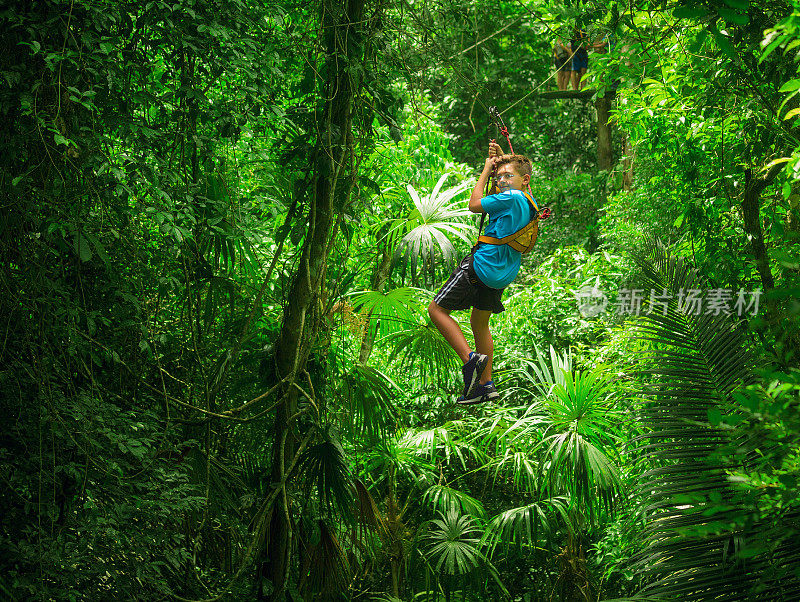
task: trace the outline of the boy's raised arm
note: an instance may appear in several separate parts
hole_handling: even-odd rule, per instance
[[[481,199],[483,198],[486,184],[494,169],[495,160],[494,156],[486,159],[484,167],[473,189],[469,202],[469,211],[476,213],[482,213],[483,211],[481,203]]]
[[[502,149],[496,142],[490,142],[488,156],[485,162],[484,167],[472,192],[469,202],[469,211],[476,213],[483,213],[481,201],[484,195],[486,184],[494,169],[498,157],[503,154]]]

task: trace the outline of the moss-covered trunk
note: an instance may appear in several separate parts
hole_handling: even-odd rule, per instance
[[[285,473],[298,451],[299,441],[294,419],[298,413],[300,392],[294,383],[303,372],[320,324],[320,305],[317,301],[323,284],[332,237],[334,232],[337,207],[345,206],[354,175],[352,120],[354,98],[359,84],[354,74],[363,52],[359,31],[362,26],[364,0],[348,0],[344,3],[325,0],[322,4],[322,18],[326,47],[325,111],[318,123],[320,138],[316,155],[312,160],[315,174],[307,231],[299,265],[291,287],[276,348],[276,365],[278,377],[286,382],[283,400],[277,410],[273,442],[271,480],[276,484],[284,483]],[[284,600],[291,568],[293,530],[289,495],[279,495],[273,509],[267,537],[262,576],[272,583],[272,593],[263,592],[262,599]]]

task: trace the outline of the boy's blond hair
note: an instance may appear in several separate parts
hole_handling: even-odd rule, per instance
[[[530,160],[523,155],[515,154],[508,154],[504,155],[501,155],[495,167],[497,168],[510,163],[517,173],[521,176],[527,175],[532,176],[532,164]]]

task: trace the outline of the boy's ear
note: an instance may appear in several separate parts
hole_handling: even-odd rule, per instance
[[[523,180],[523,185],[527,186],[529,183],[532,175],[526,174],[522,176]]]

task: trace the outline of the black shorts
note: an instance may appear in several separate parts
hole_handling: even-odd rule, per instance
[[[461,310],[473,307],[477,309],[500,313],[505,310],[501,298],[504,289],[496,289],[488,287],[481,282],[475,273],[472,264],[473,256],[468,254],[456,267],[448,280],[434,298],[434,302],[444,309],[453,310]]]

